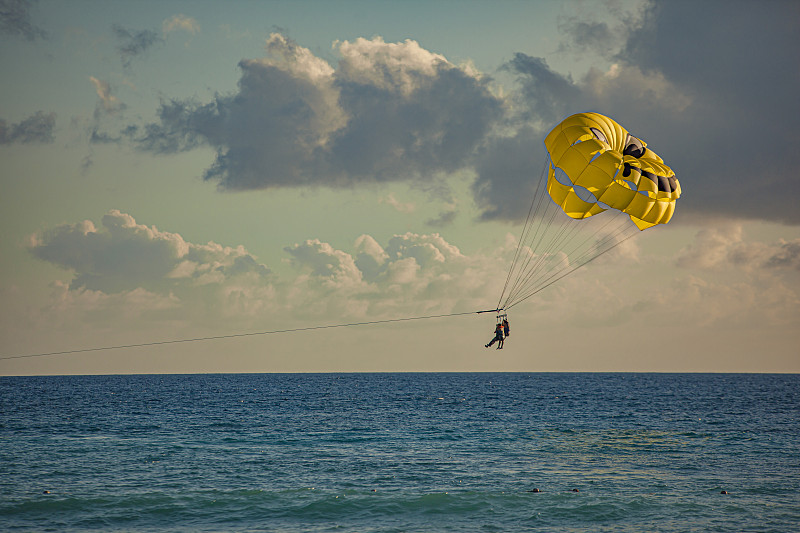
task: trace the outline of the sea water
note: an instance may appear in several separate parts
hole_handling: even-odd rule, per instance
[[[0,377],[0,531],[350,531],[354,532],[663,531],[800,531],[800,375],[706,374],[369,373],[350,374],[142,375],[22,377]]]

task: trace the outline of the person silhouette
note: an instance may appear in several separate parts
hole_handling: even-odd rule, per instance
[[[484,346],[488,348],[498,341],[497,349],[502,349],[503,345],[504,336],[503,335],[503,327],[502,323],[498,323],[495,329],[495,336],[489,343]]]

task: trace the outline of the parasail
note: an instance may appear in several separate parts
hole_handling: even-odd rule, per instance
[[[554,128],[544,140],[550,159],[547,187],[550,196],[568,216],[578,219],[589,217],[611,208],[627,213],[640,230],[669,222],[674,210],[676,201],[680,195],[680,185],[670,167],[640,139],[631,135],[628,131],[612,119],[598,113],[587,112],[570,116]]]
[[[506,311],[619,245],[642,230],[666,223],[672,218],[681,189],[674,172],[642,139],[635,137],[613,119],[595,112],[585,112],[570,116],[554,127],[543,141],[548,154],[546,178],[543,170],[497,307],[498,311]]]

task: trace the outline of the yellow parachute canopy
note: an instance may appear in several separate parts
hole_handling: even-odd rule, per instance
[[[675,208],[675,203],[681,192],[680,185],[671,168],[641,140],[631,135],[626,129],[610,118],[598,113],[588,112],[572,115],[556,126],[544,140],[550,159],[547,190],[553,200],[569,217],[582,220],[611,208],[627,213],[640,230],[669,222]]]

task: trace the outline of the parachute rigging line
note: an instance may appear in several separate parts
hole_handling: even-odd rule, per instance
[[[204,341],[254,336],[337,328],[390,323],[460,316],[498,311],[496,308],[489,310],[464,312],[380,320],[306,327],[256,332],[223,335],[184,339],[170,340],[122,345],[77,349],[43,353],[38,353],[0,357],[0,360],[7,360],[40,357],[122,349]]]
[[[530,292],[516,299],[513,303],[506,306],[505,309],[509,309],[533,296],[563,278],[585,265],[598,258],[637,234],[638,233],[631,233],[598,254],[593,256],[578,264],[572,268],[562,273],[556,277],[554,275],[549,278],[543,283]]]
[[[613,249],[640,232],[627,215],[612,210],[587,219],[578,220],[568,217],[551,198],[547,190],[547,168],[552,164],[549,155],[538,178],[530,207],[496,308],[507,310],[524,301]]]
[[[547,160],[542,168],[535,192],[521,233],[513,259],[506,278],[504,286],[496,306],[498,310],[502,309],[501,304],[513,274],[523,248],[523,244],[526,240],[531,227],[530,222],[536,206],[541,200],[539,193],[543,182],[542,178],[547,167]]]

